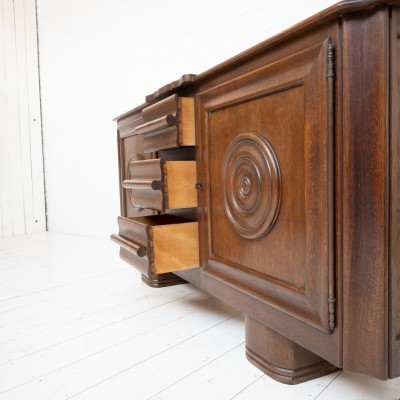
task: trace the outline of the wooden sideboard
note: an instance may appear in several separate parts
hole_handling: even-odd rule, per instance
[[[290,384],[302,382],[331,372],[338,368],[384,379],[400,377],[400,1],[368,0],[351,0],[341,2],[282,33],[197,76],[185,75],[148,96],[144,104],[116,118],[118,135],[121,210],[118,233],[111,236],[120,245],[120,257],[142,272],[143,279],[149,286],[158,287],[188,282],[240,309],[246,316],[246,354],[250,361],[276,380]]]

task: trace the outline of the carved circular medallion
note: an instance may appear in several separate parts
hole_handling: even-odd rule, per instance
[[[133,153],[128,160],[127,167],[127,172],[126,176],[128,180],[129,180],[133,178],[131,171],[131,163],[135,161],[139,161],[144,159],[144,157],[143,156],[139,154]],[[132,195],[132,191],[128,189],[126,189],[129,202],[132,207],[134,211],[141,211],[144,209],[141,207],[137,207],[134,203]]]
[[[281,175],[278,161],[275,152],[267,140],[261,135],[254,133],[243,133],[236,137],[227,149],[222,166],[222,175],[224,202],[227,215],[235,230],[243,237],[251,239],[258,238],[266,234],[272,227],[278,215],[281,199]]]

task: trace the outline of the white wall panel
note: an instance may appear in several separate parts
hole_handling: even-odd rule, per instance
[[[46,229],[42,146],[39,83],[37,48],[37,34],[35,0],[0,0],[0,237],[42,231]]]
[[[198,1],[176,0],[172,1],[154,0],[38,0],[38,19],[43,120],[49,230],[100,236],[107,236],[116,229],[116,217],[119,211],[117,167],[116,130],[112,118],[143,102],[144,96],[185,73],[199,73],[298,22],[320,10],[334,4],[335,0],[280,1],[272,0],[206,0]]]

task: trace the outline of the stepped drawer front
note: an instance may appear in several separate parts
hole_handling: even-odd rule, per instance
[[[195,268],[199,267],[199,255],[198,222],[194,222],[178,217],[167,215],[152,216],[131,218],[118,217],[119,234],[111,236],[112,240],[121,246],[121,252],[130,256],[123,258],[146,275],[155,274],[159,274]]]
[[[161,159],[148,160],[131,161],[129,165],[129,179],[123,181],[122,186],[128,191],[132,203],[135,207],[146,208],[161,211],[168,209],[176,209],[197,207],[197,192],[195,188],[196,180],[196,161],[165,161]]]
[[[165,149],[175,148],[183,146],[195,146],[194,99],[192,98],[178,97],[177,95],[173,95],[165,99],[145,108],[142,112],[142,124],[135,127],[135,134],[143,134],[144,138],[144,151],[147,153]]]

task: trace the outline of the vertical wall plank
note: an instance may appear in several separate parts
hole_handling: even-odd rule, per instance
[[[33,232],[37,232],[46,230],[45,192],[42,137],[42,130],[40,100],[39,65],[38,54],[36,7],[36,0],[24,0],[25,23],[26,51],[27,68],[26,72],[27,76],[27,86],[29,118],[30,138],[31,171],[32,189],[32,216],[26,220],[26,229],[28,233]]]
[[[7,196],[6,195],[8,191],[8,157],[7,152],[8,146],[6,134],[6,102],[5,79],[5,60],[4,47],[3,8],[3,0],[1,0],[0,3],[0,237],[2,236],[9,235],[12,231],[12,221],[11,214],[6,212],[8,208]]]
[[[21,165],[19,128],[17,70],[15,38],[14,11],[12,0],[2,0],[2,18],[4,63],[5,95],[5,109],[2,113],[5,119],[5,138],[6,144],[5,148],[6,154],[4,154],[6,165],[5,174],[5,191],[1,190],[5,199],[5,208],[2,212],[7,216],[11,213],[11,226],[5,226],[5,233],[21,234],[25,233],[25,223],[22,186],[21,177]]]
[[[27,76],[26,72],[28,67],[27,65],[25,35],[24,0],[13,0],[14,6],[14,31],[15,39],[16,67],[16,86],[18,117],[19,154],[20,158],[18,162],[20,169],[20,174],[18,181],[21,186],[24,211],[24,234],[25,232],[25,224],[28,219],[32,218],[32,187],[30,161],[29,108],[28,110]]]
[[[0,237],[27,233],[45,230],[45,208],[40,108],[39,75],[38,70],[36,12],[35,0],[0,0],[1,9],[0,70],[0,136],[0,220],[1,224]]]

